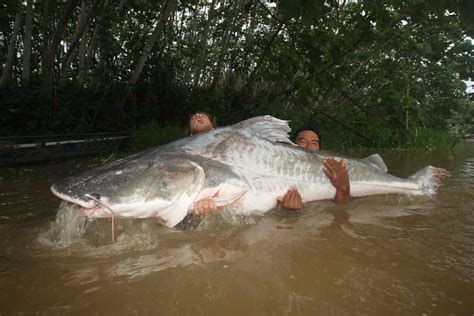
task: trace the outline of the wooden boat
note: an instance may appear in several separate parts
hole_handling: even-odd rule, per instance
[[[124,145],[130,136],[127,132],[114,132],[112,133],[67,134],[32,136],[6,137],[0,137],[0,165],[14,165],[35,163],[97,154],[115,150]]]

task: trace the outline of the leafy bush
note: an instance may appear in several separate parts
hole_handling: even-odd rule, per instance
[[[153,121],[143,126],[136,130],[132,131],[130,140],[127,146],[126,150],[133,152],[140,151],[148,148],[157,146],[165,144],[170,142],[187,136],[185,127],[177,125],[172,125],[166,126],[159,122]]]

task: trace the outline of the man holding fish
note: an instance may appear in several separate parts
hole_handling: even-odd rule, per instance
[[[345,160],[338,161],[332,158],[327,158],[324,162],[324,171],[330,180],[332,184],[336,189],[336,193],[334,199],[336,203],[346,203],[352,200],[350,193],[350,188],[349,177]],[[321,141],[317,127],[311,125],[307,125],[296,132],[293,142],[300,147],[314,150],[320,150]],[[196,112],[190,119],[188,123],[189,135],[193,135],[211,130],[215,128],[215,121],[210,115],[204,112]],[[285,195],[276,198],[284,208],[290,210],[297,210],[301,209],[303,205],[301,195],[297,188],[293,187],[288,190]],[[210,214],[217,211],[217,206],[212,198],[205,198],[195,202],[194,213],[200,215]]]

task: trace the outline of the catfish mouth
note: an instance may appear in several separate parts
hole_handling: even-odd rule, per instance
[[[100,195],[94,193],[88,194],[84,194],[84,199],[77,199],[61,193],[56,190],[53,185],[51,188],[52,193],[58,197],[63,200],[80,206],[84,208],[84,214],[87,216],[91,216],[98,210],[103,206],[111,212],[112,222],[112,244],[115,244],[115,230],[114,213],[112,209],[104,204],[100,202]]]
[[[62,200],[75,204],[87,209],[92,209],[96,207],[98,203],[94,200],[85,196],[84,195],[84,199],[75,198],[64,194],[59,192],[52,185],[51,189],[52,193],[56,196]]]

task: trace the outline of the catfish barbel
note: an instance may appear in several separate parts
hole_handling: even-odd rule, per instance
[[[350,158],[320,150],[316,151],[298,147],[288,139],[290,129],[287,122],[270,116],[262,116],[249,119],[233,125],[216,129],[189,137],[102,165],[77,176],[71,177],[55,184],[51,188],[52,192],[61,199],[79,205],[88,217],[104,217],[119,216],[140,218],[157,217],[168,227],[176,226],[193,208],[195,202],[203,198],[213,198],[217,206],[239,214],[268,211],[276,206],[278,196],[284,195],[290,187],[298,188],[304,202],[334,198],[335,189],[323,171],[323,160],[328,157],[347,160],[351,192],[354,197],[386,193],[425,195],[434,194],[442,177],[447,174],[447,170],[427,166],[406,179],[387,174],[387,168],[378,154],[362,159]]]

